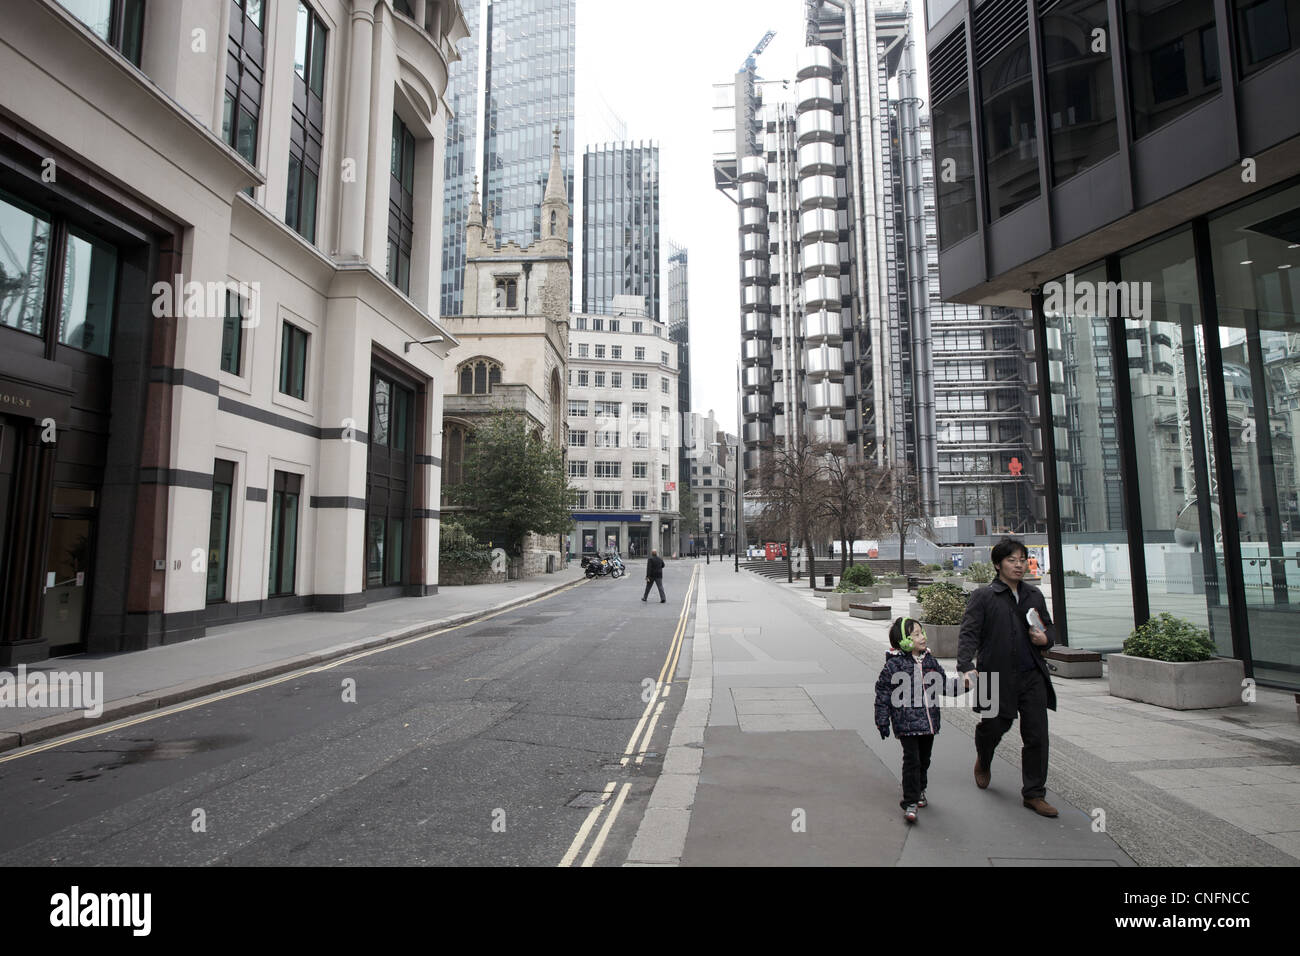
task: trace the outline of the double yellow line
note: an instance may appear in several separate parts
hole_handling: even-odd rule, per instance
[[[642,765],[671,688],[684,640],[691,604],[699,573],[698,564],[691,575],[674,635],[655,684],[655,689],[625,748],[619,764],[624,767],[635,758],[635,765]],[[625,781],[620,788],[616,782],[608,782],[603,791],[601,802],[590,810],[569,848],[558,865],[563,868],[573,866],[588,838],[608,805],[610,810],[580,865],[586,867],[592,866],[598,857],[630,790],[631,784]],[[618,790],[617,796],[613,796],[616,786]]]
[[[132,726],[270,687],[317,673],[376,654],[402,647],[484,622],[502,614],[512,612],[550,598],[585,583],[583,579],[534,599],[478,617],[472,620],[349,655],[309,669],[293,671],[287,674],[201,698],[195,701],[169,706],[138,717],[109,723],[79,734],[56,738],[45,744],[31,746],[0,757],[1,764],[72,743],[121,730]]]

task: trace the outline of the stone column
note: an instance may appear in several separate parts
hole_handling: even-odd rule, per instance
[[[369,5],[358,0],[354,6],[351,18],[351,41],[347,109],[344,144],[342,193],[340,207],[339,252],[341,257],[358,259],[364,256],[370,120],[372,57],[374,18]]]

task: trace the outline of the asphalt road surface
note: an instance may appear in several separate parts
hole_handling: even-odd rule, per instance
[[[0,758],[0,865],[622,865],[658,774],[686,683],[671,680],[688,623],[688,565],[669,577],[669,604],[641,603],[638,577],[589,581],[485,620],[163,711]]]

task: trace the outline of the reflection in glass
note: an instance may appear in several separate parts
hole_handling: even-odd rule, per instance
[[[1159,128],[1217,93],[1221,87],[1213,0],[1186,0],[1172,4],[1162,0],[1124,0],[1134,136],[1139,137]]]
[[[1024,32],[979,70],[984,120],[983,148],[988,180],[990,220],[994,220],[1014,210],[1039,195],[1036,116],[1030,62],[1028,34]]]
[[[1045,300],[1051,403],[1056,450],[1063,567],[1051,571],[1064,577],[1070,645],[1089,649],[1116,650],[1134,627],[1133,589],[1123,496],[1115,386],[1115,349],[1105,311],[1067,300],[1063,308],[1053,311],[1051,297]],[[1059,281],[1066,290],[1104,281],[1104,267],[1099,267]]]
[[[933,150],[934,168],[939,172],[935,184],[940,248],[946,248],[976,231],[976,211],[972,127],[968,87],[964,85],[935,105],[933,111],[934,146]],[[951,176],[943,175],[945,165],[953,171]]]
[[[0,324],[38,335],[44,332],[43,313],[45,298],[45,282],[50,236],[50,223],[19,206],[5,194],[0,193]]]
[[[1300,685],[1300,485],[1297,480],[1297,460],[1300,456],[1300,291],[1300,239],[1294,227],[1300,203],[1300,188],[1292,188],[1219,216],[1209,223],[1232,454],[1232,468],[1242,556],[1242,572],[1251,647],[1257,677]]]
[[[60,343],[106,357],[109,350],[117,266],[116,252],[111,246],[73,234],[69,234],[66,251],[62,305],[58,329],[58,339]]]
[[[1107,7],[1105,0],[1066,0],[1041,18],[1048,123],[1052,158],[1053,181],[1059,182],[1115,153],[1119,146],[1109,45]]]
[[[1187,229],[1120,259],[1122,280],[1149,284],[1145,314],[1125,317],[1134,434],[1138,457],[1138,471],[1150,614],[1166,611],[1202,627],[1208,627],[1221,654],[1231,655],[1231,636],[1227,613],[1228,593],[1221,546],[1220,495],[1216,477],[1208,409],[1209,397],[1202,319],[1199,306],[1191,230]]]
[[[1295,0],[1234,0],[1237,29],[1236,33],[1241,70],[1244,75],[1252,73],[1274,57],[1296,48],[1300,31],[1300,3]]]

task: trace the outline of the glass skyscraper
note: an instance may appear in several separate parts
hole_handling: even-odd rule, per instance
[[[462,60],[452,66],[448,97],[456,114],[448,121],[448,146],[445,162],[444,232],[441,290],[441,315],[461,314],[465,254],[465,216],[477,176],[485,215],[490,217],[499,241],[525,245],[540,237],[539,212],[549,170],[554,127],[559,127],[567,200],[573,207],[576,0],[468,0],[463,5],[472,36],[461,44]],[[483,169],[476,168],[479,115],[484,119]],[[485,56],[484,87],[479,86],[479,56]],[[486,11],[486,30],[480,33],[483,6]],[[570,215],[569,240],[573,239]]]
[[[558,125],[567,201],[573,209],[576,0],[492,0],[488,8],[483,198],[485,213],[490,213],[500,242],[514,242],[523,246],[540,237],[540,206],[549,171],[554,130]],[[570,213],[568,239],[572,242],[573,219]]]
[[[480,56],[479,28],[480,10],[478,0],[470,0],[462,6],[470,34],[458,47],[462,59],[450,66],[447,97],[453,112],[447,123],[447,145],[444,163],[444,200],[440,315],[456,315],[461,313],[463,296],[463,275],[465,263],[465,228],[470,198],[478,172],[476,164],[479,105],[478,79]]]
[[[588,149],[584,155],[582,306],[584,313],[604,312],[615,295],[644,296],[649,316],[660,320],[659,234],[659,151],[656,145],[615,144]]]

